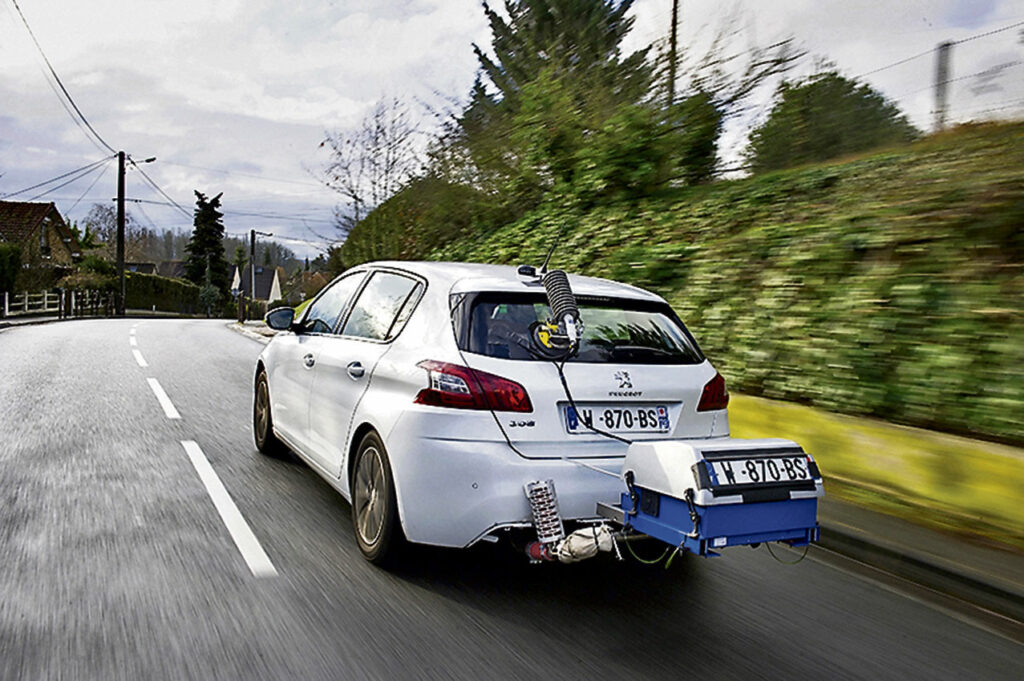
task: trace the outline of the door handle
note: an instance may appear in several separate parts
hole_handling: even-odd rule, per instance
[[[312,353],[305,355],[303,359],[304,363],[307,368],[313,367],[315,363],[315,359]]]
[[[365,370],[359,361],[353,361],[347,365],[347,374],[354,380],[361,378],[365,374]]]

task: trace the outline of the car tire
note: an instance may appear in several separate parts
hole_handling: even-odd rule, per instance
[[[286,455],[288,449],[284,444],[273,432],[273,421],[271,411],[271,405],[269,397],[269,387],[266,372],[261,370],[257,378],[255,389],[253,412],[253,432],[254,440],[257,450],[264,455],[278,458]]]
[[[378,566],[392,565],[406,542],[400,524],[394,482],[386,450],[378,435],[372,432],[364,437],[357,450],[352,470],[351,483],[351,510],[354,534],[361,553],[369,561]]]

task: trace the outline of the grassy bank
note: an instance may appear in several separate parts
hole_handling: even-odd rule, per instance
[[[730,406],[731,435],[746,438],[779,437],[795,440],[815,456],[825,476],[827,492],[876,509],[948,531],[980,535],[1024,550],[1024,508],[1019,501],[1024,485],[1024,450],[1017,448],[891,424],[876,420],[839,415],[800,405],[734,394]]]
[[[538,212],[504,228],[451,241],[430,251],[429,258],[509,263],[539,262],[560,228],[571,228],[555,250],[554,265],[568,270],[622,280],[658,291],[678,310],[735,391],[813,406],[821,409],[1019,445],[1024,444],[1024,186],[1024,123],[967,127],[904,147],[854,159],[688,189],[669,197],[596,209],[583,215],[554,209]]]

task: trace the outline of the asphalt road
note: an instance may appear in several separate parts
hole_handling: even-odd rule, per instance
[[[302,463],[265,459],[255,452],[250,433],[252,368],[262,346],[225,328],[224,321],[94,320],[18,328],[0,332],[0,679],[565,679],[790,678],[819,679],[1019,679],[1024,677],[1024,647],[878,584],[810,559],[792,567],[774,562],[764,550],[732,549],[719,559],[680,558],[669,571],[600,559],[574,566],[533,566],[492,546],[470,551],[416,550],[402,571],[385,572],[364,562],[355,546],[347,504]],[[276,570],[276,576],[254,576],[181,442],[196,441]],[[146,379],[155,377],[181,416],[169,419]]]

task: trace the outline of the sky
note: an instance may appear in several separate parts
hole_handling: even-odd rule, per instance
[[[478,0],[217,0],[0,0],[0,198],[110,155],[76,126],[48,80],[43,62],[15,8],[16,1],[58,76],[94,129],[114,149],[126,151],[167,195],[191,213],[196,189],[210,196],[222,192],[226,232],[237,236],[257,228],[302,256],[314,256],[335,238],[333,215],[340,198],[316,179],[328,156],[319,146],[327,131],[353,129],[379,98],[398,96],[416,108],[427,133],[436,113],[464,101],[478,68],[471,44],[489,47],[490,33]],[[934,50],[938,42],[966,40],[953,46],[950,91],[950,121],[1024,116],[1024,25],[984,35],[1024,21],[1024,0],[775,0],[769,1],[681,0],[679,43],[697,57],[720,28],[730,26],[729,54],[790,37],[808,54],[790,77],[813,73],[819,60],[828,59],[846,76],[858,76],[898,104],[919,129],[932,129]],[[12,196],[10,200],[54,201],[61,212],[79,221],[94,203],[110,202],[115,193],[116,164],[109,164],[59,189],[59,182]],[[129,166],[126,196],[159,203],[130,203],[129,210],[143,226],[189,230],[192,223]],[[672,0],[636,0],[632,11],[636,24],[624,47],[631,51],[667,37]],[[748,113],[729,122],[720,150],[726,165],[739,159],[748,129],[768,113],[774,82],[752,96]],[[876,70],[912,56],[905,64]]]

